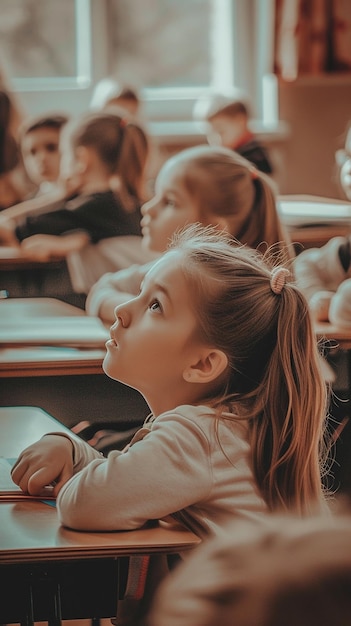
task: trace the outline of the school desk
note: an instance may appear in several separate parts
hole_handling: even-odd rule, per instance
[[[11,502],[0,501],[0,623],[7,624],[17,622],[24,626],[33,626],[35,621],[47,621],[52,626],[59,626],[62,619],[107,618],[116,615],[117,602],[123,591],[126,567],[129,557],[164,553],[169,555],[191,549],[200,543],[199,538],[191,532],[181,527],[156,522],[139,530],[124,532],[76,532],[63,527],[58,522],[55,505],[35,500],[18,499]],[[66,429],[44,411],[30,407],[0,407],[0,455],[15,459],[22,449],[48,432]]]
[[[30,345],[10,347],[3,343],[0,347],[0,406],[19,404],[39,406],[46,410],[69,428],[83,420],[106,423],[118,422],[122,431],[143,422],[149,411],[147,404],[139,393],[116,381],[111,380],[103,371],[102,364],[105,353],[105,348]],[[27,320],[39,314],[49,319],[72,316],[75,320],[87,318],[82,310],[61,301],[49,298],[9,298],[0,301],[0,331],[3,324],[10,318],[20,325],[25,325]]]
[[[351,232],[351,203],[344,200],[323,197],[305,194],[290,195],[282,195],[278,197],[278,205],[281,218],[288,230],[297,253],[306,248],[323,246],[330,238],[338,236],[345,236]]]

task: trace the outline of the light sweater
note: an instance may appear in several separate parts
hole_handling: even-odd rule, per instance
[[[267,506],[258,492],[248,460],[249,448],[246,422],[220,418],[216,435],[216,418],[214,410],[205,406],[194,407],[185,405],[164,413],[138,431],[126,451],[111,451],[106,459],[83,441],[71,438],[74,448],[74,475],[62,488],[57,499],[57,508],[60,521],[64,525],[77,530],[106,531],[136,529],[149,520],[166,518],[170,515],[176,519],[183,522],[201,536],[216,534],[225,523],[236,518],[258,521],[265,517],[268,511]]]
[[[343,268],[339,256],[340,245],[346,241],[343,237],[336,237],[331,239],[323,247],[307,249],[297,256],[294,263],[294,272],[297,284],[306,297],[313,316],[317,321],[329,321],[338,326],[351,326],[351,267],[346,273]]]

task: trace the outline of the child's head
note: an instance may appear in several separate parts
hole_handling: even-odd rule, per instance
[[[91,109],[105,109],[115,105],[123,109],[134,117],[137,117],[140,111],[140,99],[136,89],[126,85],[122,85],[112,78],[104,78],[96,85],[91,102]]]
[[[20,134],[21,140],[20,139],[24,166],[31,181],[38,187],[44,183],[55,183],[59,179],[61,154],[59,149],[61,132],[68,120],[67,116],[60,114],[49,114],[42,116],[30,119],[23,124]]]
[[[349,513],[341,516],[321,516],[300,520],[294,517],[273,517],[265,524],[259,528],[237,523],[225,529],[220,537],[209,541],[200,547],[168,577],[158,590],[150,621],[153,626],[168,624],[175,626],[283,626],[348,626],[350,622],[351,606],[351,521]]]
[[[247,135],[250,114],[248,105],[244,96],[239,94],[235,95],[215,94],[207,98],[200,100],[194,115],[206,123],[208,141],[210,145],[221,145],[230,149],[235,149],[243,137]]]
[[[284,284],[286,269],[274,274],[271,267],[257,251],[233,242],[228,236],[214,228],[192,225],[179,235],[171,249],[160,258],[146,276],[139,296],[116,309],[117,322],[112,328],[114,342],[104,360],[106,374],[140,390],[155,414],[174,408],[178,404],[209,404],[220,407],[233,403],[235,413],[248,422],[252,447],[252,466],[259,489],[271,510],[295,506],[300,510],[307,510],[315,505],[321,494],[319,452],[324,423],[326,394],[316,343],[306,300],[292,282]]]
[[[64,156],[62,163],[61,174],[66,177],[78,174],[89,181],[93,172],[111,181],[113,177],[118,179],[121,196],[127,196],[141,200],[143,192],[144,173],[148,154],[148,139],[146,134],[139,124],[131,121],[126,117],[122,117],[112,112],[103,111],[94,113],[87,113],[68,125],[63,136],[63,144]]]
[[[275,193],[271,181],[246,160],[239,155],[225,148],[202,145],[187,149],[170,158],[163,166],[156,180],[156,192],[154,197],[142,207],[143,216],[142,223],[144,245],[152,250],[164,252],[175,230],[194,222],[200,222],[205,225],[214,225],[226,230],[241,242],[255,248],[263,244],[269,246],[275,245],[289,256],[286,248],[288,239],[281,224],[277,210]]]

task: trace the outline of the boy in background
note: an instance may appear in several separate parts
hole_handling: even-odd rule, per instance
[[[59,178],[61,156],[59,147],[61,132],[68,120],[68,116],[57,114],[49,114],[28,120],[22,127],[20,135],[20,141],[24,167],[28,176],[36,189],[35,196],[41,195],[55,189]]]
[[[261,171],[267,174],[273,174],[273,168],[268,154],[265,148],[258,140],[249,128],[249,118],[250,118],[248,106],[243,99],[235,98],[220,94],[216,94],[201,103],[201,100],[197,106],[199,114],[206,123],[208,128],[207,137],[210,145],[221,145],[227,148],[234,150],[242,156],[251,162]]]

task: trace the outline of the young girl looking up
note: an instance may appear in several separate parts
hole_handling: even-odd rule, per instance
[[[234,243],[222,232],[193,225],[180,234],[174,244],[151,268],[144,278],[139,295],[116,309],[116,320],[111,329],[103,366],[106,375],[142,392],[152,414],[124,451],[111,451],[106,459],[85,442],[61,433],[47,435],[21,453],[13,469],[12,478],[26,493],[39,494],[44,486],[55,482],[58,515],[62,525],[79,530],[107,531],[138,528],[148,521],[169,516],[182,521],[201,535],[216,534],[225,522],[235,518],[259,520],[270,511],[293,510],[304,516],[324,507],[320,459],[325,420],[327,395],[318,357],[318,350],[305,298],[288,278],[289,271],[281,266],[272,269],[259,252]]]
[[[199,146],[185,150],[170,158],[163,166],[157,178],[155,196],[148,202],[142,206],[143,217],[141,222],[144,248],[160,253],[164,252],[174,232],[188,224],[197,222],[207,225],[212,225],[225,230],[239,241],[253,248],[261,247],[262,251],[273,245],[283,261],[288,258],[292,249],[277,212],[275,192],[271,180],[241,156],[228,149],[219,147]],[[120,272],[106,274],[93,286],[88,295],[86,306],[87,314],[97,315],[108,321],[113,321],[115,306],[138,293],[142,277],[150,266],[134,266]]]
[[[57,210],[17,219],[4,217],[0,223],[0,240],[3,244],[17,246],[23,255],[31,259],[44,261],[53,257],[66,259],[70,253],[81,249],[89,242],[95,243],[106,238],[134,235],[140,237],[140,205],[142,201],[143,174],[148,152],[148,140],[141,127],[112,113],[103,112],[87,114],[68,124],[63,131],[62,138],[61,176],[65,183],[67,196]],[[115,179],[113,192],[111,188],[111,179]],[[116,178],[118,182],[118,192],[116,192]]]

